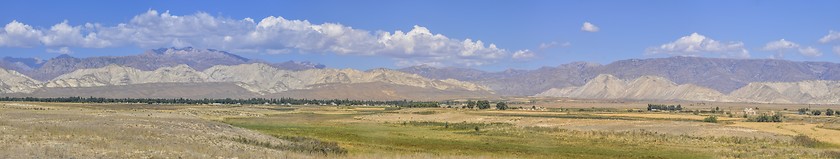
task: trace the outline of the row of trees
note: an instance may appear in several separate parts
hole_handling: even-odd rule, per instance
[[[752,118],[750,118],[746,121],[757,122],[782,122],[783,118],[784,118],[782,114],[780,113],[776,113],[772,115],[769,115],[765,113],[763,114],[761,114]]]
[[[474,108],[483,109],[487,109],[491,108],[491,105],[489,101],[488,100],[484,100],[476,101],[469,100],[466,105],[465,108],[473,109]],[[496,109],[501,110],[505,110],[509,109],[509,106],[504,102],[500,102],[496,103]]]
[[[811,115],[818,116],[823,115],[823,112],[819,110],[811,110],[808,108],[801,108],[797,110],[800,115]],[[833,116],[837,115],[840,116],[840,112],[830,109],[826,109],[824,115],[829,116]]]
[[[647,110],[650,111],[658,110],[663,111],[675,111],[682,110],[682,109],[681,105],[670,105],[652,104],[648,104]]]
[[[319,99],[305,99],[283,98],[276,99],[274,98],[261,98],[239,99],[226,98],[224,99],[210,99],[206,98],[202,99],[194,99],[176,98],[170,99],[148,98],[109,98],[87,97],[70,97],[48,98],[25,97],[21,98],[15,97],[2,97],[0,101],[17,101],[40,102],[58,102],[81,103],[135,103],[158,104],[258,104],[281,105],[341,105],[348,106],[371,105],[388,105],[402,107],[439,107],[439,103],[437,102],[412,101],[406,100],[384,101],[360,100],[338,99],[321,100]]]

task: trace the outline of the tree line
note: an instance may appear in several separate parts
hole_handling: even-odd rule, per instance
[[[491,107],[490,101],[486,100],[475,101],[469,100],[466,105],[461,108],[467,108],[471,109],[475,108],[482,109],[490,109]],[[504,102],[500,102],[496,103],[496,109],[501,110],[505,110],[509,109],[509,106]]]
[[[832,116],[836,115],[840,116],[840,112],[838,112],[829,108],[830,109],[826,109],[824,113],[822,111],[818,110],[812,110],[808,108],[801,108],[797,110],[800,115],[810,115],[819,116],[824,114],[824,115],[828,116]]]
[[[671,105],[653,104],[648,104],[647,110],[650,111],[656,110],[665,111],[673,111],[682,110],[682,109],[681,105]]]
[[[245,104],[292,105],[330,105],[359,106],[366,105],[370,106],[377,105],[386,105],[402,107],[439,107],[439,102],[416,101],[406,100],[381,101],[365,100],[335,99],[306,99],[284,98],[259,98],[237,99],[228,98],[220,99],[211,99],[207,98],[201,99],[172,98],[168,99],[162,98],[111,98],[89,97],[77,97],[38,98],[36,97],[6,97],[0,98],[0,101],[15,101],[38,102],[56,102],[79,103],[134,103],[157,104]]]

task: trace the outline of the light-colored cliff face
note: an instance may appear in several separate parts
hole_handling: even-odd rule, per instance
[[[643,76],[632,81],[621,80],[610,75],[599,75],[599,76],[587,82],[584,86],[578,87],[554,88],[538,94],[537,96],[564,97],[575,98],[602,99],[623,99],[646,100],[676,100],[699,101],[740,102],[771,103],[793,103],[816,104],[836,104],[840,103],[840,81],[812,80],[796,82],[759,82],[751,83],[734,91],[727,95],[718,92],[711,89],[688,84],[678,85],[662,77],[650,76]]]
[[[154,83],[183,83],[202,82],[206,81],[206,76],[201,72],[199,72],[185,65],[180,65],[173,67],[165,67],[152,71],[144,71],[133,68],[114,65],[109,65],[105,67],[92,69],[82,69],[66,74],[60,76],[53,80],[49,81],[44,85],[47,87],[89,87],[100,86],[123,85],[137,84]]]
[[[741,101],[749,102],[772,103],[797,103],[820,104],[835,104],[840,103],[840,81],[808,80],[809,81],[793,82],[763,82],[751,83],[743,87],[732,92],[730,96]]]
[[[290,90],[309,89],[316,85],[327,84],[346,84],[380,82],[391,84],[443,90],[450,89],[462,89],[472,91],[490,91],[485,87],[472,83],[453,80],[433,80],[421,77],[417,75],[384,69],[377,69],[369,71],[361,71],[350,69],[313,69],[301,71],[292,71],[279,69],[262,63],[253,63],[229,66],[220,65],[209,68],[203,71],[197,71],[185,65],[180,65],[173,67],[163,67],[153,71],[144,71],[128,67],[113,65],[101,68],[91,69],[82,69],[60,76],[53,80],[46,83],[45,87],[85,87],[157,83],[189,83],[212,82],[234,82],[238,85],[250,91],[262,94],[278,93]]]
[[[725,95],[711,89],[688,84],[678,85],[671,81],[661,77],[651,76],[643,76],[631,81],[619,79],[613,75],[602,74],[588,81],[585,85],[578,87],[554,88],[541,93],[536,96],[568,97],[573,98],[602,99],[622,99],[645,100],[677,100],[700,101],[728,101]]]
[[[27,93],[31,92],[40,87],[41,82],[37,81],[15,71],[0,69],[0,93]]]

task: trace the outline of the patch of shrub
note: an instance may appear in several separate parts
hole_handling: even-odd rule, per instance
[[[783,116],[781,113],[777,113],[773,115],[763,114],[759,115],[752,118],[748,118],[747,122],[782,122],[784,117]]]
[[[281,150],[285,150],[301,152],[306,152],[316,154],[322,154],[326,155],[333,154],[346,154],[347,151],[334,142],[326,142],[311,138],[305,137],[294,137],[284,136],[278,138],[284,139],[292,143],[287,145],[279,144],[273,144],[269,142],[260,141],[242,137],[228,138],[230,140],[245,144],[263,147],[271,149]]]
[[[703,122],[715,123],[719,122],[717,120],[717,117],[713,115],[708,117],[707,117],[703,119]]]
[[[430,115],[438,113],[435,111],[420,111],[418,112],[412,112],[412,114],[426,115]]]
[[[813,138],[800,134],[793,138],[795,144],[800,145],[806,147],[812,148],[817,146],[820,142]]]
[[[454,123],[444,122],[421,121],[420,121],[408,121],[410,122],[406,122],[402,123],[405,125],[416,126],[423,126],[440,127],[445,129],[454,130],[468,130],[473,129],[476,127],[494,127],[513,126],[512,124],[508,123],[501,123],[497,122],[493,123],[478,123],[458,122]]]
[[[825,151],[824,153],[823,151],[822,157],[836,159],[840,159],[840,151]]]

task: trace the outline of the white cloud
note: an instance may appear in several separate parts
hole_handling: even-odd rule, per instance
[[[512,56],[512,58],[517,59],[524,59],[531,58],[535,56],[535,53],[531,51],[526,49],[527,50],[520,50],[515,52]]]
[[[777,41],[768,42],[763,48],[763,50],[770,51],[781,51],[789,49],[798,48],[799,46],[799,44],[789,41],[788,41],[784,39],[781,39]]]
[[[162,47],[180,47],[189,46],[203,48],[212,48],[224,50],[244,50],[274,54],[290,52],[315,53],[333,53],[343,55],[374,55],[391,57],[398,61],[417,61],[417,63],[438,63],[446,65],[482,65],[495,62],[509,56],[512,52],[498,47],[494,44],[468,38],[461,40],[433,33],[427,28],[415,25],[410,31],[372,31],[357,29],[336,23],[313,24],[306,20],[289,20],[282,17],[269,16],[258,21],[250,18],[234,19],[223,17],[215,17],[206,13],[178,16],[166,12],[160,13],[155,10],[150,10],[134,17],[130,21],[112,26],[105,26],[95,23],[73,26],[66,21],[54,25],[48,29],[35,29],[31,26],[14,21],[6,25],[5,30],[0,33],[0,47],[30,47],[35,46],[96,48],[133,46],[147,49]]]
[[[840,56],[840,46],[834,46],[832,50],[833,50],[833,52],[839,56]]]
[[[401,59],[403,60],[398,60],[398,61],[395,65],[399,67],[418,66],[425,65],[423,66],[440,67],[445,67],[446,65],[440,62],[433,62],[425,61],[411,60]]]
[[[702,56],[708,54],[715,54],[727,58],[749,58],[750,56],[749,52],[745,48],[743,42],[729,42],[723,43],[704,36],[697,33],[693,33],[690,35],[682,37],[673,42],[663,44],[658,47],[651,47],[645,50],[647,55],[665,54],[675,56]]]
[[[98,38],[97,33],[93,32],[85,31],[88,30],[94,30],[96,26],[93,24],[89,24],[89,23],[84,26],[70,26],[67,21],[51,26],[50,30],[46,30],[44,36],[41,37],[40,40],[45,46],[74,46],[90,48],[101,48],[106,47],[112,44],[108,41]],[[86,35],[82,35],[86,32]]]
[[[59,49],[55,49],[49,48],[46,50],[46,52],[53,53],[65,54],[69,54],[74,53],[67,47],[60,47]]]
[[[584,22],[582,27],[581,28],[582,31],[591,32],[598,32],[600,30],[599,27],[596,26],[589,22]]]
[[[769,51],[773,51],[777,52],[775,54],[770,56],[770,58],[775,59],[783,59],[784,57],[785,52],[791,49],[799,48],[800,47],[797,43],[785,40],[786,39],[780,39],[780,40],[768,42],[762,49],[762,50]]]
[[[833,30],[830,30],[829,33],[820,39],[819,38],[819,42],[823,43],[827,43],[834,40],[840,39],[840,32],[837,32]]]
[[[265,53],[272,55],[281,54],[285,54],[290,53],[293,51],[289,49],[267,49],[266,48]]]
[[[31,26],[21,23],[15,20],[5,25],[4,29],[0,31],[0,47],[32,47],[40,44],[39,38],[44,34],[39,30],[35,29]]]
[[[798,49],[800,53],[801,54],[805,56],[813,57],[817,57],[822,56],[822,53],[817,49],[809,46],[809,47],[800,48]]]
[[[563,47],[567,47],[571,45],[571,43],[569,42],[559,43],[555,41],[553,41],[549,43],[540,43],[540,44],[537,48],[541,50],[551,48],[558,46]]]
[[[784,52],[791,49],[796,49],[800,52],[799,53],[805,56],[813,57],[817,57],[822,56],[822,54],[819,50],[815,48],[810,46],[806,47],[802,47],[798,44],[794,42],[788,41],[784,39],[779,39],[781,40],[768,42],[762,49],[762,50],[769,51],[777,51],[777,53],[770,58],[779,59],[784,58]]]

